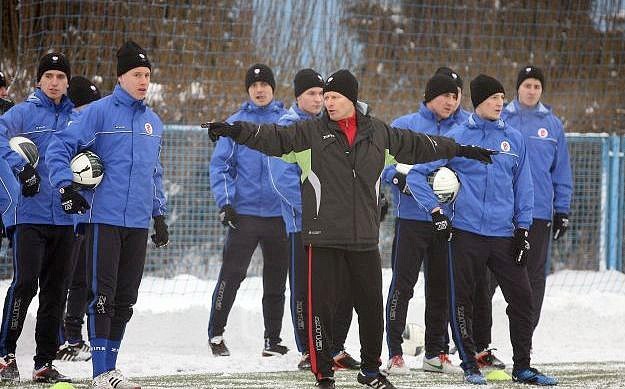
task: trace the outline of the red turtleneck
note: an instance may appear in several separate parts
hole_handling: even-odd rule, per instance
[[[349,145],[352,146],[356,137],[357,129],[356,111],[351,117],[342,119],[337,122],[339,126],[346,136],[348,141]]]

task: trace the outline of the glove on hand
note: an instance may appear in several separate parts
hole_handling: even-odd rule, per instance
[[[408,195],[411,195],[411,192],[407,184],[406,179],[407,175],[397,172],[393,177],[392,179],[392,183],[399,189],[401,193]]]
[[[529,234],[527,229],[522,228],[517,228],[515,231],[513,241],[513,257],[516,264],[521,266],[525,266],[527,262],[528,251],[530,250],[530,244],[527,239]]]
[[[433,235],[435,241],[450,241],[452,237],[452,228],[451,223],[448,217],[442,213],[440,209],[431,214],[432,220]]]
[[[463,157],[476,160],[488,164],[492,163],[492,155],[498,154],[498,151],[487,149],[482,148],[478,146],[472,145],[464,145],[458,144],[456,156]]]
[[[567,214],[563,213],[555,213],[553,220],[553,240],[555,241],[562,237],[568,229],[569,225],[569,219]]]
[[[208,134],[212,142],[216,142],[222,136],[230,137],[231,138],[236,139],[241,132],[241,128],[240,123],[236,122],[232,124],[224,122],[209,122],[201,124],[201,128],[207,128]]]
[[[35,195],[39,192],[40,184],[40,178],[37,172],[33,166],[28,162],[23,168],[23,170],[17,175],[22,185],[22,194],[26,197],[31,197]]]
[[[381,209],[380,218],[380,222],[383,222],[388,212],[389,206],[388,200],[386,198],[384,194],[385,193],[380,192],[380,203]]]
[[[59,190],[61,197],[61,204],[65,212],[69,214],[82,214],[86,212],[90,207],[84,197],[71,185],[67,185]]]
[[[165,222],[165,215],[153,216],[154,223],[154,227],[155,233],[151,235],[151,239],[153,243],[154,243],[156,247],[161,247],[167,245],[169,240],[168,226]]]
[[[219,211],[219,218],[221,222],[225,227],[229,227],[233,229],[237,229],[238,216],[235,210],[230,205],[226,205]]]

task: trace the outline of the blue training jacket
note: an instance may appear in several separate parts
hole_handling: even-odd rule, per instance
[[[48,179],[49,173],[47,163],[47,151],[55,136],[64,131],[69,120],[73,105],[67,97],[63,96],[59,104],[55,104],[41,89],[37,88],[24,102],[16,105],[0,117],[0,154],[5,159],[16,176],[26,164],[25,160],[10,148],[9,139],[15,136],[21,136],[29,138],[37,146],[39,154],[39,162],[36,168],[41,180],[39,193],[31,197],[22,197],[20,187],[17,203],[14,224],[73,225],[72,217],[64,212],[61,206],[59,193],[50,183]]]
[[[434,135],[447,135],[451,128],[456,125],[455,114],[444,120],[438,121],[435,114],[422,102],[419,111],[397,118],[391,123],[391,127],[406,129],[416,132],[424,133]],[[392,185],[392,180],[397,171],[394,165],[386,167],[382,174],[382,179],[385,183],[390,184],[396,209],[396,216],[403,219],[423,221],[431,221],[431,212],[418,203],[418,198],[401,193],[395,185]]]
[[[438,206],[437,200],[427,182],[427,175],[440,166],[447,165],[458,174],[461,185],[455,203],[455,215],[451,224],[456,228],[484,236],[499,237],[513,237],[514,229],[519,227],[529,229],[532,222],[533,190],[530,167],[526,154],[526,146],[522,134],[501,120],[493,121],[485,120],[473,113],[465,124],[455,127],[446,134],[461,144],[476,145],[501,152],[492,157],[494,163],[486,165],[470,159],[458,157],[448,160],[443,160],[415,166],[408,174],[407,181],[414,196],[423,200],[425,207],[430,210]]]
[[[60,188],[70,184],[72,180],[72,172],[69,166],[71,158],[83,150],[90,150],[100,157],[104,166],[103,181],[93,190],[83,190],[82,193],[92,207],[85,215],[75,215],[75,223],[100,223],[124,227],[149,228],[150,217],[167,214],[166,200],[162,182],[162,168],[160,157],[163,128],[160,118],[141,100],[134,99],[117,84],[112,94],[89,104],[68,126],[66,130],[59,133],[48,149],[47,160],[50,171],[50,181],[54,187]]]
[[[12,170],[4,159],[0,159],[0,212],[2,212],[2,220],[5,228],[9,228],[15,225],[17,205],[18,200],[21,193],[21,188]]]
[[[210,178],[211,190],[219,209],[229,203],[238,214],[265,217],[274,217],[281,216],[281,201],[270,179],[269,168],[269,157],[244,145],[238,145],[231,139],[227,137],[221,137],[217,142],[210,161]],[[226,120],[227,122],[244,121],[259,124],[276,123],[287,112],[282,103],[274,100],[266,106],[258,107],[250,101],[243,103],[238,111]]]
[[[571,199],[573,188],[568,149],[562,122],[555,116],[550,107],[546,106],[539,102],[534,108],[524,109],[516,99],[507,105],[502,114],[502,118],[506,123],[520,131],[525,138],[527,146],[534,187],[534,208],[533,215],[534,219],[551,220],[553,212],[569,213]]]

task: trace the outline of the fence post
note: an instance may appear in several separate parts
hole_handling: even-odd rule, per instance
[[[625,215],[625,202],[624,198],[625,194],[625,180],[622,179],[621,175],[625,173],[625,160],[624,156],[625,146],[625,136],[620,136],[620,151],[618,154],[618,165],[620,169],[619,174],[615,178],[618,183],[618,213],[616,214],[617,220],[617,238],[618,240],[616,250],[616,269],[623,272],[623,243],[624,235],[623,227]]]
[[[607,249],[607,270],[617,269],[618,264],[617,257],[617,247],[621,244],[622,240],[618,233],[619,205],[619,193],[620,149],[620,137],[614,134],[610,136],[609,147],[609,171],[608,184],[609,188],[608,193],[608,214],[607,212],[608,222]]]

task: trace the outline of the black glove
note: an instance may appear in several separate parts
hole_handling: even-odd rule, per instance
[[[406,179],[406,175],[399,172],[398,172],[393,176],[392,181],[392,183],[399,189],[401,193],[408,195],[411,195],[411,192],[407,184]]]
[[[84,197],[71,185],[67,185],[59,190],[61,197],[61,204],[65,212],[69,214],[82,214],[86,212],[90,207]]]
[[[3,98],[0,98],[0,115],[4,114],[6,112],[14,106],[16,104],[11,100]]]
[[[4,225],[1,216],[0,219],[0,250],[2,246],[2,241],[5,236],[6,238],[6,233]]]
[[[478,146],[472,145],[464,145],[458,144],[456,156],[463,157],[476,160],[488,164],[492,163],[491,156],[499,153],[498,151],[487,149],[482,148]]]
[[[448,217],[442,213],[440,209],[431,214],[432,220],[433,236],[435,241],[450,241],[452,237],[452,228],[451,223]]]
[[[553,239],[554,241],[558,240],[561,236],[563,236],[568,229],[569,225],[569,221],[568,214],[564,213],[555,213],[553,220]]]
[[[517,228],[514,233],[513,244],[512,246],[513,250],[513,257],[516,264],[521,266],[525,266],[527,262],[528,251],[530,250],[530,245],[527,239],[529,234],[528,230],[521,228]]]
[[[237,121],[233,124],[223,122],[209,122],[201,124],[201,128],[207,128],[208,134],[212,142],[216,142],[222,136],[226,136],[235,139],[237,138],[241,131],[241,126]]]
[[[238,216],[235,210],[230,205],[226,205],[219,211],[219,218],[221,222],[225,227],[229,227],[233,229],[237,229]]]
[[[39,192],[40,184],[40,178],[37,172],[33,166],[28,162],[23,168],[23,170],[17,175],[22,185],[22,194],[26,197],[31,197],[35,195]]]
[[[165,222],[165,215],[160,215],[153,217],[154,223],[154,227],[155,233],[151,235],[151,239],[153,243],[154,243],[156,247],[161,247],[167,245],[169,240],[168,226]]]
[[[383,222],[388,212],[389,206],[388,200],[386,198],[383,192],[380,192],[380,204],[381,208],[380,217],[380,222]]]

